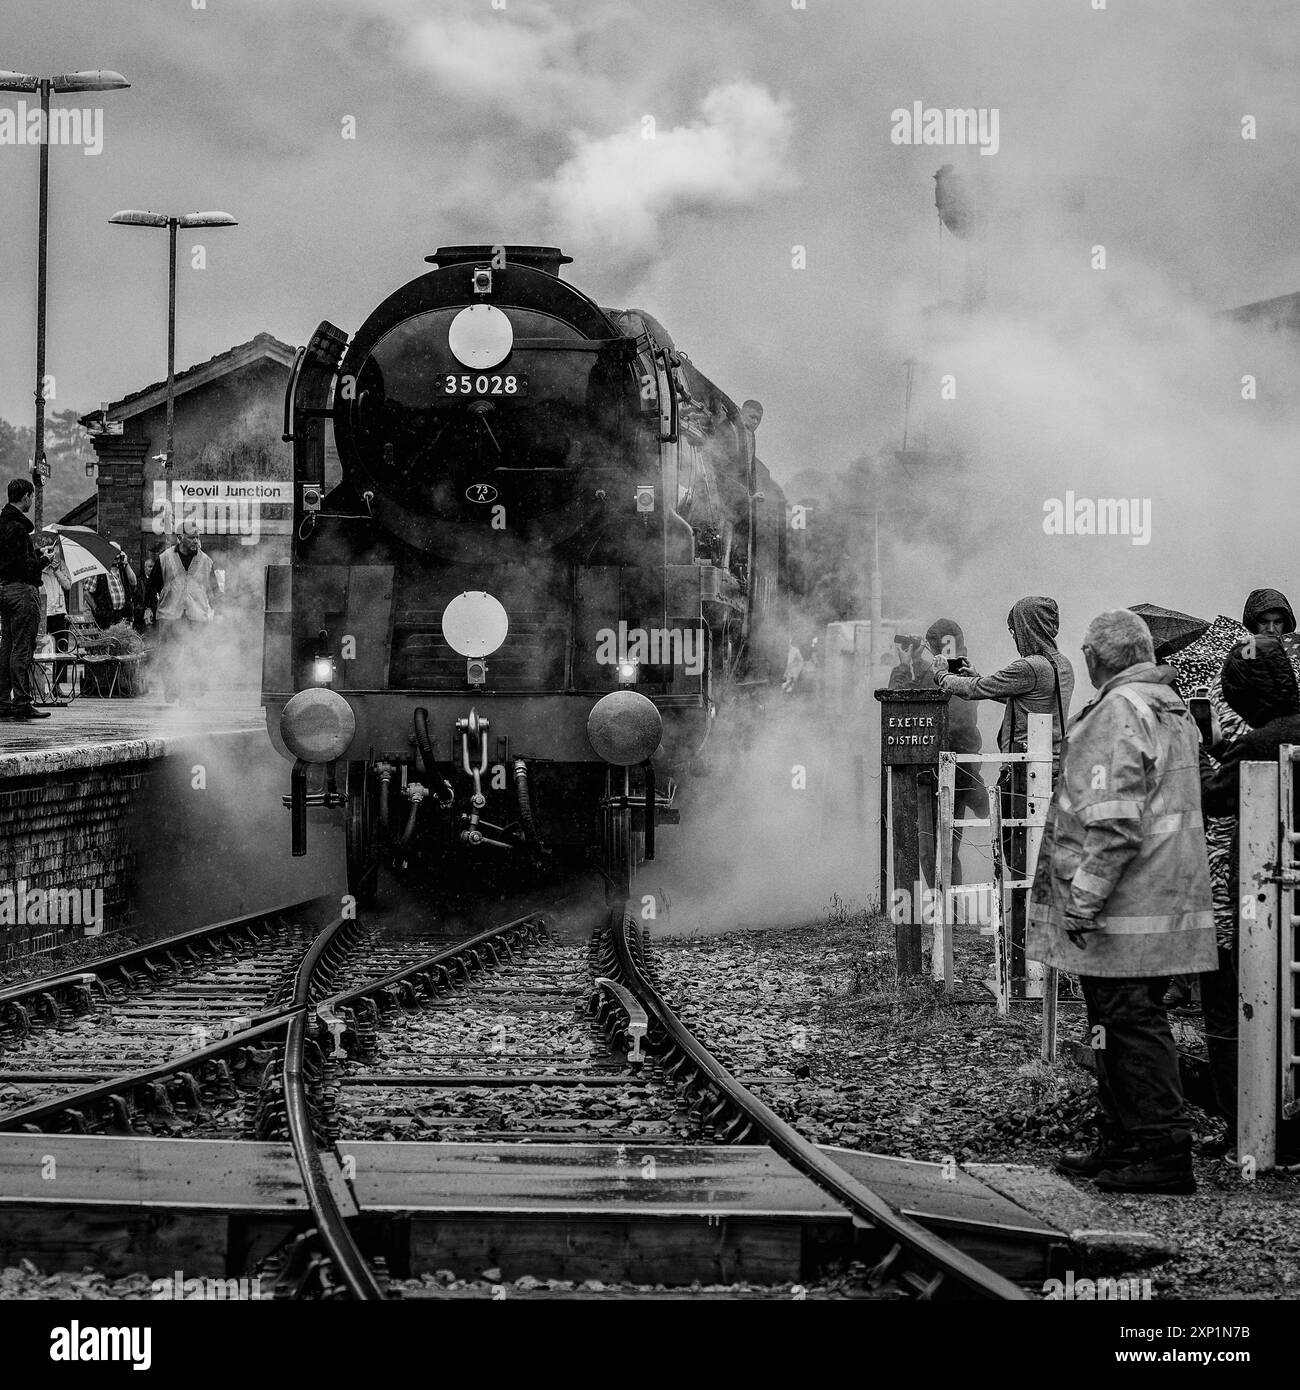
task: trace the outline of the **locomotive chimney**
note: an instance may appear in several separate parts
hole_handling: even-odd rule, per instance
[[[504,252],[506,265],[515,264],[528,266],[558,278],[561,266],[572,263],[572,258],[566,255],[557,247],[526,245],[488,245],[440,246],[433,255],[425,257],[426,262],[441,268],[464,263],[476,263],[492,264],[495,253]]]

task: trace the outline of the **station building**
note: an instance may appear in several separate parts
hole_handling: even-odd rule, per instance
[[[284,398],[294,359],[294,349],[266,332],[174,376],[174,466],[165,470],[167,385],[165,379],[147,385],[80,418],[92,438],[98,469],[91,524],[125,549],[141,582],[159,552],[172,543],[181,520],[195,519],[225,589],[224,611],[235,624],[224,634],[234,656],[222,666],[229,685],[256,688],[259,683],[264,566],[289,560],[292,469],[291,446],[283,441]]]

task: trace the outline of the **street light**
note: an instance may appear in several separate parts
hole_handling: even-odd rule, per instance
[[[171,469],[173,461],[174,423],[175,298],[176,294],[176,232],[178,227],[192,228],[201,227],[236,226],[237,220],[221,211],[198,212],[176,216],[138,210],[122,210],[108,220],[115,224],[163,228],[169,229],[169,293],[166,443],[163,464],[165,469]]]
[[[47,234],[49,125],[49,101],[51,92],[105,91],[129,88],[130,84],[118,73],[106,70],[89,70],[47,77],[42,77],[0,70],[0,91],[39,92],[42,110],[39,158],[37,354],[36,365],[36,417],[32,477],[35,490],[34,525],[40,531],[43,515],[43,481],[47,465],[44,454],[44,406]]]

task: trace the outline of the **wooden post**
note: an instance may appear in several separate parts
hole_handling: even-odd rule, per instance
[[[891,867],[891,885],[894,891],[902,890],[909,895],[911,910],[895,923],[897,971],[900,978],[920,975],[923,971],[920,855],[919,816],[917,770],[913,766],[889,767],[893,851]]]
[[[1239,919],[1238,1096],[1237,1154],[1240,1162],[1253,1158],[1256,1172],[1272,1169],[1276,1162],[1279,1035],[1278,1004],[1280,891],[1273,878],[1279,858],[1279,766],[1275,763],[1241,763],[1239,827]]]
[[[882,864],[882,903],[892,907],[892,893],[900,890],[908,895],[912,908],[895,921],[897,969],[900,978],[919,976],[923,972],[922,929],[924,886],[922,880],[920,850],[921,807],[917,773],[922,767],[937,768],[940,751],[947,740],[947,705],[949,696],[936,689],[884,689],[873,692],[881,707],[881,751],[882,777],[888,768],[889,825],[892,853]],[[929,823],[933,824],[933,805],[926,807]]]

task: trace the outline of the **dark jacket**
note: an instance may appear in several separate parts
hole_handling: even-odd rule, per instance
[[[1256,632],[1260,615],[1272,609],[1277,609],[1284,613],[1286,620],[1284,631],[1290,633],[1296,631],[1296,620],[1292,609],[1284,594],[1277,590],[1264,588],[1253,590],[1248,597],[1244,606],[1242,623],[1250,632]]]
[[[1061,714],[1068,720],[1074,684],[1073,670],[1068,660],[1057,650],[1055,639],[1060,627],[1056,601],[1046,597],[1028,597],[1017,601],[1008,617],[1020,659],[989,676],[938,675],[936,685],[953,695],[966,700],[992,699],[1005,702],[1006,709],[998,735],[998,748],[1005,752],[1026,752],[1027,719],[1028,713],[1050,713],[1053,721],[1053,762],[1058,761],[1063,730]]]
[[[113,622],[115,615],[107,576],[101,574],[96,580],[90,594],[92,611],[98,626],[105,628]],[[119,579],[123,586],[126,598],[125,613],[125,621],[132,621],[140,586],[126,573],[119,570]]]
[[[37,550],[31,538],[34,531],[34,524],[19,508],[7,502],[0,512],[0,583],[21,582],[36,586],[41,582],[42,572],[50,561]]]
[[[1233,649],[1225,662],[1220,681],[1226,702],[1251,728],[1236,741],[1221,743],[1211,750],[1217,768],[1203,755],[1201,759],[1202,804],[1206,815],[1237,816],[1241,763],[1248,761],[1274,762],[1283,744],[1300,744],[1300,686],[1284,646],[1275,636],[1259,635]],[[1283,606],[1274,601],[1263,603],[1258,611]],[[1275,596],[1275,591],[1255,591]]]
[[[949,701],[948,712],[949,744],[952,751],[960,753],[974,753],[982,750],[982,742],[978,727],[978,712],[973,703],[958,699]],[[963,630],[953,619],[940,618],[933,623],[925,634],[927,643],[936,654],[964,658],[968,656]],[[970,673],[978,677],[978,671]]]

